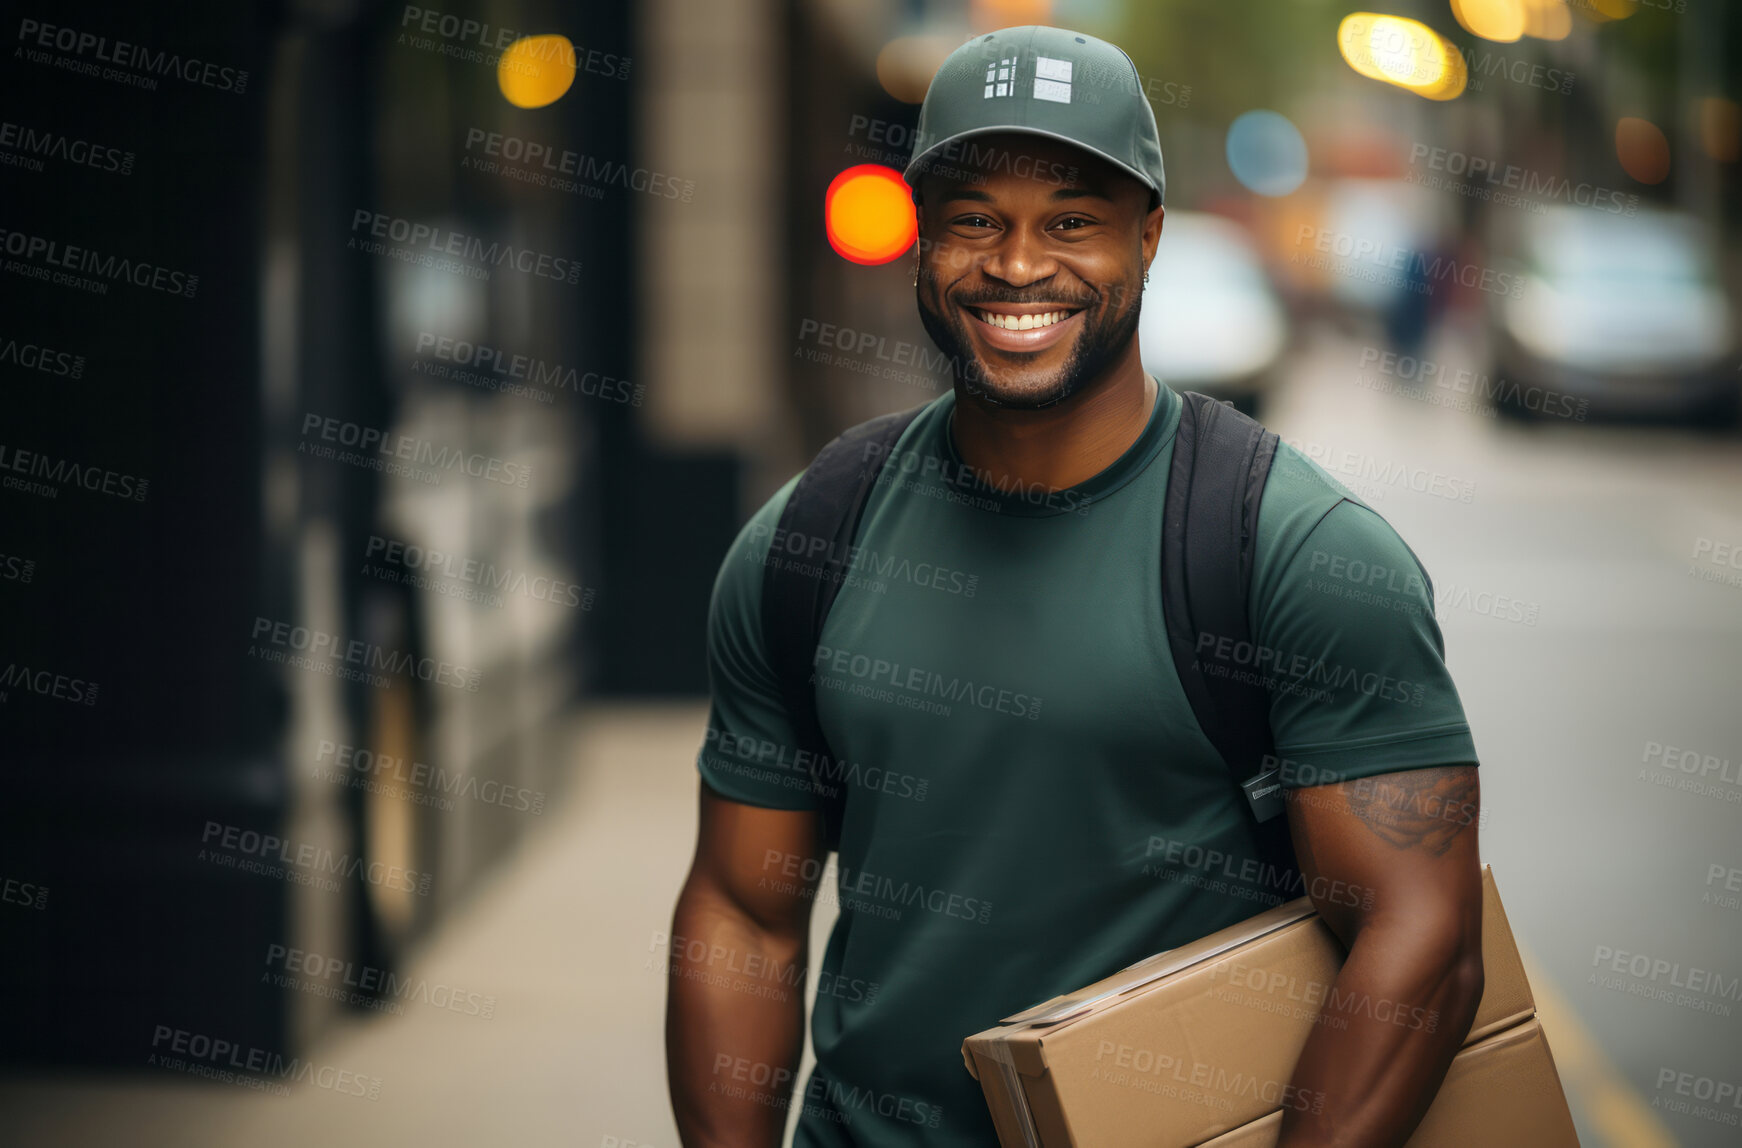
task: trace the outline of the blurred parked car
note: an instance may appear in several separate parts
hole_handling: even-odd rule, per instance
[[[1502,413],[1526,417],[1561,414],[1575,405],[1594,418],[1732,423],[1742,408],[1742,379],[1735,370],[1736,338],[1731,307],[1716,262],[1717,243],[1696,218],[1652,209],[1630,217],[1574,205],[1523,216],[1518,246],[1522,289],[1495,301],[1495,377],[1518,385],[1501,387],[1495,397]]]
[[[1288,340],[1288,320],[1278,295],[1267,277],[1254,247],[1238,224],[1212,214],[1171,210],[1166,214],[1160,245],[1144,293],[1139,335],[1143,366],[1178,391],[1194,390],[1231,402],[1246,413],[1255,413],[1266,389],[1272,385],[1275,365]]]

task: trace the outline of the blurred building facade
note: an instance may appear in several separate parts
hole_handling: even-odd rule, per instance
[[[5,800],[0,802],[0,870],[45,893],[47,912],[9,919],[5,951],[6,1060],[144,1068],[164,1027],[271,1051],[306,1047],[341,1005],[332,995],[282,988],[288,951],[335,959],[359,1008],[388,992],[404,957],[537,822],[566,774],[562,732],[582,692],[628,681],[643,634],[599,624],[610,604],[631,601],[643,552],[608,503],[670,469],[640,430],[633,227],[642,190],[632,136],[636,29],[627,6],[483,5],[464,20],[414,5],[315,2],[157,10],[88,4],[45,32],[43,61],[15,62],[0,75],[9,117],[42,137],[112,143],[127,171],[6,168],[9,229],[180,273],[174,291],[111,278],[99,289],[11,280],[11,338],[79,354],[80,377],[38,386],[14,373],[7,395],[6,447],[53,462],[49,494],[7,490],[5,551],[31,561],[33,577],[6,601]],[[507,30],[560,30],[579,50],[571,97],[534,110],[507,103],[492,64]],[[81,72],[81,53],[118,53],[117,42],[214,63],[192,81],[145,66]],[[565,188],[533,178],[567,162],[592,175]],[[122,499],[79,475],[132,478]],[[543,144],[558,166],[508,162]],[[59,38],[58,27],[101,39],[107,49]]]

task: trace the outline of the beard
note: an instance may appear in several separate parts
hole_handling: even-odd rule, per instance
[[[966,393],[992,406],[1008,409],[1038,410],[1053,406],[1080,392],[1103,373],[1123,352],[1137,331],[1141,307],[1141,291],[1121,284],[1116,292],[1138,300],[1126,312],[1095,308],[1103,300],[1098,296],[1085,302],[1057,300],[1082,306],[1087,315],[1085,327],[1069,350],[1065,362],[1051,372],[1017,382],[1001,381],[982,356],[976,353],[966,325],[981,321],[968,314],[968,307],[1002,302],[1017,303],[1034,301],[1008,292],[993,296],[980,296],[944,312],[933,311],[921,291],[917,299],[921,322],[929,336],[953,365],[956,384]],[[1008,354],[1015,359],[1034,358],[1053,349]],[[1003,370],[1023,375],[1022,367]]]

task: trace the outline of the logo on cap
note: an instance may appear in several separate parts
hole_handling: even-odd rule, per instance
[[[987,64],[983,99],[991,99],[995,96],[1002,97],[1012,94],[1014,87],[1012,77],[1017,61],[1016,55]]]
[[[1069,104],[1071,100],[1072,61],[1037,55],[1036,62],[1036,77],[1034,82],[1033,99]]]
[[[1035,76],[1032,93],[1034,99],[1069,104],[1071,100],[1072,61],[1037,55],[1035,59]],[[983,99],[1016,95],[1016,82],[1014,76],[1019,56],[1003,57],[987,65]]]

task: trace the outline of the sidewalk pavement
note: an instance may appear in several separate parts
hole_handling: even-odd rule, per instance
[[[127,1145],[142,1148],[288,1148],[307,1144],[623,1148],[678,1148],[666,1090],[663,1051],[664,978],[659,973],[674,900],[693,852],[698,778],[692,762],[706,721],[704,704],[615,706],[590,712],[579,721],[573,784],[536,832],[447,920],[407,970],[410,976],[497,998],[493,1017],[484,1018],[413,1000],[400,1015],[350,1015],[305,1054],[308,1059],[382,1080],[376,1101],[307,1083],[291,1085],[287,1097],[168,1075],[9,1075],[0,1079],[0,1143],[25,1148],[73,1145]]]

